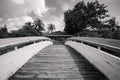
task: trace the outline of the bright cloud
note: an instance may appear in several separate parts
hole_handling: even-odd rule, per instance
[[[19,4],[24,4],[24,0],[12,0],[14,3]]]
[[[45,27],[46,25],[45,29],[47,29],[49,23],[50,25],[51,23],[55,25],[55,30],[58,31],[63,31],[64,27],[64,23],[63,18],[62,16],[58,18],[59,17],[51,16],[49,19],[44,21],[45,23]]]
[[[120,16],[118,16],[117,18],[116,16],[116,20],[118,24],[119,26],[120,24]]]
[[[0,28],[3,27],[4,23],[3,24],[4,21],[1,17],[0,20]]]
[[[47,8],[46,8],[45,4],[45,0],[11,0],[15,3],[18,4],[24,4],[24,8],[27,12],[29,12],[33,11],[36,15],[41,16],[43,15],[41,14],[45,12],[49,9]],[[22,6],[23,6],[23,5],[22,5]]]
[[[100,0],[103,2],[112,2],[117,0]]]
[[[34,16],[36,16],[38,19],[38,17],[42,17],[43,16],[42,14],[46,12],[47,12],[48,8],[46,8],[45,1],[46,0],[9,0],[11,1],[4,0],[4,3],[1,3],[2,1],[1,2],[0,0],[0,4],[4,4],[6,5],[1,5],[0,8],[0,15],[1,19],[0,17],[0,22],[3,21],[4,18],[6,18],[6,21],[4,21],[4,25],[5,24],[7,25],[9,30],[15,30],[21,28],[21,26],[25,23],[29,21],[33,21],[34,18],[31,18],[33,17],[28,14],[32,12],[33,12]],[[4,8],[5,6],[5,10]]]
[[[2,20],[4,19],[0,18],[0,22],[4,21]]]
[[[25,0],[25,5],[28,9],[29,10],[33,11],[36,15],[41,16],[43,15],[41,14],[45,12],[49,9],[47,8],[46,8],[45,4],[45,0]]]
[[[16,30],[21,28],[22,27],[24,23],[29,22],[33,22],[33,19],[32,18],[28,16],[24,16],[24,17],[13,18],[9,18],[5,23],[7,24],[8,31],[12,30]]]
[[[70,5],[66,4],[62,6],[62,8],[64,11],[68,11],[66,10],[70,9]]]

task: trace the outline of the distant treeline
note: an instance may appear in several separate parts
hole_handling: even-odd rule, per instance
[[[21,29],[17,30],[15,30],[8,32],[7,26],[5,24],[4,26],[0,28],[0,38],[4,38],[15,37],[19,37],[32,36],[41,36],[45,34],[46,34],[45,31],[44,27],[44,23],[41,21],[43,20],[37,19],[32,23],[33,22],[28,22],[23,25]],[[55,29],[55,25],[51,24],[48,24],[48,28],[47,26],[48,30],[48,33],[53,32]]]
[[[14,30],[10,32],[9,33],[6,25],[3,25],[5,26],[0,29],[0,38],[14,37],[19,37],[32,36],[41,36],[44,30],[44,25],[42,21],[43,20],[38,19],[36,20],[32,23],[33,22],[28,22],[23,25],[21,29],[17,30]]]

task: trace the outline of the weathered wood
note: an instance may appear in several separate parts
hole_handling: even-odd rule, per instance
[[[32,57],[36,54],[42,49],[49,45],[52,45],[52,42],[50,41],[44,41],[37,43],[21,48],[14,51],[12,51],[8,53],[4,54],[0,56],[0,80],[6,80],[11,76],[21,67]]]
[[[81,42],[85,44],[97,47],[100,47],[102,50],[102,48],[108,50],[109,52],[113,52],[109,54],[112,54],[116,56],[120,57],[120,40],[110,39],[98,38],[84,37],[72,37],[66,40],[71,41]]]
[[[97,68],[111,80],[120,80],[120,58],[112,55],[106,52],[102,51],[90,46],[83,44],[82,44],[78,42],[68,41],[67,40],[66,45],[68,45],[79,52],[81,54],[92,64]]]
[[[0,48],[8,46],[16,45],[25,43],[32,42],[33,41],[34,43],[34,41],[43,40],[51,40],[49,38],[45,37],[20,37],[18,38],[8,38],[0,39]]]
[[[71,48],[67,46],[61,45],[52,45],[54,46],[49,46],[41,51],[32,58],[20,69],[8,80],[102,80],[100,79],[108,80],[95,68],[82,56],[74,50]]]
[[[0,39],[0,55],[2,55],[6,53],[11,51],[16,50],[27,45],[28,45],[39,42],[44,41],[52,41],[52,40],[46,37],[20,37],[18,38],[8,38]]]

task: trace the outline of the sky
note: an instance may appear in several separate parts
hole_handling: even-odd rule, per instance
[[[40,18],[45,24],[45,30],[47,26],[47,25],[51,23],[55,25],[56,31],[60,30],[61,32],[64,28],[64,12],[69,9],[72,9],[74,5],[80,1],[83,1],[81,0],[0,0],[0,27],[1,27],[5,24],[6,24],[9,31],[12,30],[16,30],[21,28],[23,24],[29,21],[32,22],[35,20],[33,19]],[[120,22],[120,0],[97,0],[101,3],[103,3],[108,6],[107,9],[109,10],[108,15],[109,13],[111,17],[116,17],[119,22]],[[91,1],[93,0],[84,0],[86,2]]]

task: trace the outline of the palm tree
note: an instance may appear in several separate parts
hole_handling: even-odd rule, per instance
[[[44,29],[44,22],[43,24],[42,20],[38,19],[36,19],[33,24],[33,25],[35,29],[36,30],[41,33]]]
[[[18,31],[19,34],[21,35],[21,34],[25,36],[32,36],[36,35],[35,32],[35,30],[32,24],[32,22],[26,22],[23,26],[23,28],[19,30]]]
[[[55,25],[51,24],[48,24],[48,28],[47,26],[48,32],[52,33],[55,29]]]

